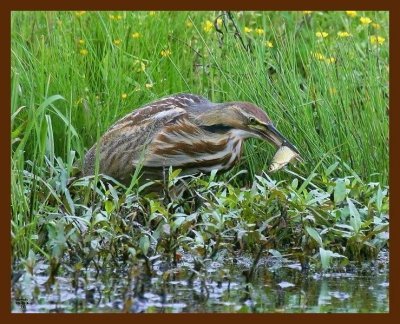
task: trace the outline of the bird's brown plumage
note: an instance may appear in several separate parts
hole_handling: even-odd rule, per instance
[[[213,103],[203,97],[190,94],[179,94],[156,101],[136,110],[117,121],[86,154],[83,171],[84,175],[94,175],[97,151],[98,153],[100,172],[108,175],[126,184],[130,182],[131,177],[138,166],[142,167],[144,178],[162,178],[162,172],[170,166],[182,169],[184,173],[191,174],[202,172],[209,172],[214,169],[226,170],[232,167],[240,158],[243,139],[250,137],[264,138],[263,131],[272,124],[265,112],[251,103],[237,102],[218,104]]]

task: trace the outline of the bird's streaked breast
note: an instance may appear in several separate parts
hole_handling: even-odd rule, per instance
[[[150,152],[145,161],[145,166],[160,167],[174,166],[191,170],[190,172],[198,171],[205,172],[209,172],[214,169],[229,169],[239,159],[241,152],[243,139],[228,132],[223,137],[221,134],[205,133],[204,130],[184,120],[166,129],[156,136],[155,140],[151,144]]]

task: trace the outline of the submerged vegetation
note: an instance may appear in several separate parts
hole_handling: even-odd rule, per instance
[[[172,280],[183,268],[188,270],[188,280],[205,282],[210,262],[228,263],[245,254],[252,259],[243,273],[247,283],[253,283],[263,257],[294,262],[303,271],[346,271],[367,261],[375,260],[381,250],[388,248],[389,217],[388,152],[388,12],[243,12],[235,13],[197,12],[15,12],[12,16],[12,61],[11,152],[13,296],[39,300],[40,289],[22,290],[17,281],[33,281],[38,268],[45,263],[47,276],[44,286],[49,291],[57,288],[57,276],[61,274],[78,287],[80,278],[108,274],[122,269],[130,285],[142,275],[155,276],[160,262],[167,264],[161,278],[165,281]],[[250,101],[264,108],[280,130],[297,145],[305,162],[272,175],[265,172],[274,152],[269,146],[254,140],[247,142],[242,162],[230,173],[180,177],[180,170],[170,170],[161,196],[146,192],[146,185],[140,187],[135,174],[128,188],[105,176],[79,177],[79,169],[85,152],[113,122],[133,109],[158,98],[176,92],[190,92],[204,95],[216,102],[239,100]],[[174,189],[178,182],[185,182],[187,191],[184,197],[177,196]],[[123,310],[130,310],[131,293],[125,292]]]

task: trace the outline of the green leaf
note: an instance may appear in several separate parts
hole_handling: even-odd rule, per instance
[[[336,169],[339,164],[339,162],[337,161],[335,162],[326,169],[325,172],[326,176],[328,176]]]
[[[108,186],[110,193],[113,198],[114,203],[117,204],[118,204],[119,199],[118,194],[114,187],[110,184],[108,184]]]
[[[131,255],[135,257],[136,257],[137,252],[136,249],[135,249],[131,247],[130,248],[129,246],[128,251],[130,254]]]
[[[67,117],[65,117],[52,103],[51,105],[52,109],[55,114],[63,121],[65,125],[74,137],[80,138],[76,130]],[[64,99],[64,98],[60,96],[58,99]]]
[[[298,188],[298,183],[299,183],[297,178],[294,178],[291,184],[292,189],[295,190]]]
[[[215,178],[216,174],[218,170],[216,169],[215,169],[211,171],[209,178],[209,183],[213,182]]]
[[[327,250],[326,250],[321,247],[319,250],[321,262],[322,268],[324,270],[330,269],[329,268],[331,260],[331,251]]]
[[[108,200],[106,201],[105,202],[105,209],[108,214],[109,214],[114,210],[115,206],[114,202],[109,200]]]
[[[177,176],[178,177],[182,170],[180,169],[177,169],[173,170],[173,171],[169,173],[169,180],[170,182],[174,180]],[[170,171],[172,170],[171,168]]]
[[[48,157],[50,161],[51,165],[55,164],[54,163],[54,159],[55,155],[54,151],[55,151],[54,141],[53,128],[51,119],[49,115],[45,115],[47,126],[47,130],[46,147],[45,145],[46,150],[46,154]]]
[[[39,107],[38,106],[38,111],[44,110],[47,106],[49,106],[55,102],[55,101],[60,100],[66,100],[60,95],[53,95],[45,99],[45,101],[41,103]]]
[[[318,174],[319,173],[312,172],[302,184],[300,188],[299,188],[297,192],[300,193],[305,189]]]
[[[13,122],[14,120],[21,111],[25,108],[26,108],[26,106],[22,106],[18,108],[11,116],[11,121]]]
[[[379,184],[378,189],[376,195],[376,202],[377,210],[380,212],[382,208],[383,194],[382,190]]]
[[[93,225],[95,225],[101,222],[106,221],[106,222],[108,221],[107,217],[106,217],[101,213],[97,213],[94,218]]]
[[[17,138],[26,127],[27,125],[27,121],[25,121],[21,123],[16,129],[12,131],[11,135],[11,139],[13,139]]]
[[[343,255],[333,252],[329,250],[326,250],[321,247],[319,250],[322,268],[324,270],[325,270],[329,269],[332,258],[341,258],[343,259],[341,263],[343,265],[344,265],[348,262],[347,258]]]
[[[185,220],[185,217],[178,217],[173,221],[172,225],[172,229],[175,230],[181,226]]]
[[[165,235],[169,236],[171,233],[171,228],[169,224],[163,224],[162,226],[162,230]]]
[[[342,202],[345,199],[346,195],[346,185],[344,180],[342,179],[338,179],[340,180],[336,181],[336,184],[334,192],[334,200],[335,204]]]
[[[147,235],[143,235],[140,239],[139,242],[139,246],[144,255],[147,255],[150,245],[150,240],[148,236]]]
[[[350,215],[350,224],[355,232],[359,232],[359,230],[361,226],[361,217],[358,210],[353,203],[348,197],[347,199]]]
[[[42,120],[43,121],[40,121],[39,141],[39,143],[40,155],[43,156],[45,152],[47,135],[48,130],[48,126],[46,122]]]
[[[323,244],[322,239],[318,232],[313,228],[307,226],[306,229],[307,232],[322,248]]]
[[[75,205],[71,197],[69,190],[66,188],[64,188],[64,192],[66,199],[68,203],[70,213],[73,215],[75,215]]]

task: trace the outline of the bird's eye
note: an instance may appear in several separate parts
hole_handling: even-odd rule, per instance
[[[248,120],[249,124],[254,124],[255,122],[255,118],[253,117],[249,117]]]

